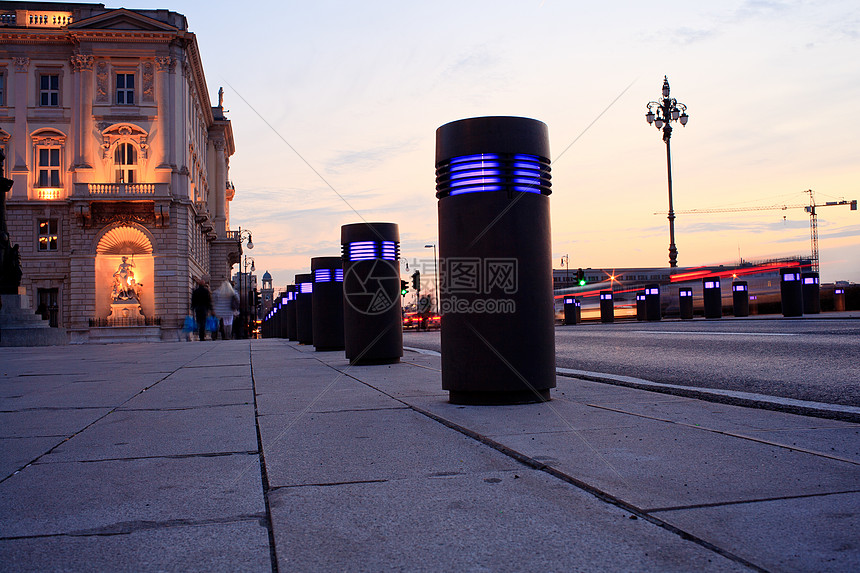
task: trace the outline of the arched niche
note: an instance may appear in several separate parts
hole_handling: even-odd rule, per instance
[[[97,239],[95,266],[95,315],[99,318],[106,318],[111,311],[113,276],[126,257],[126,263],[130,264],[137,284],[141,285],[140,302],[142,314],[147,317],[155,317],[155,281],[153,247],[153,240],[150,234],[142,227],[129,223],[124,223],[105,229]]]

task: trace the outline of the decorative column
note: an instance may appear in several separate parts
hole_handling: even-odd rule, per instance
[[[163,168],[168,167],[172,169],[176,169],[175,150],[175,138],[170,136],[172,132],[169,128],[172,119],[168,116],[173,113],[175,105],[175,74],[176,60],[170,56],[160,56],[155,58],[155,64],[157,73],[158,93],[158,126],[159,134],[162,144],[162,155],[163,159],[159,167]]]
[[[222,139],[214,139],[215,157],[215,178],[213,183],[215,187],[214,192],[215,207],[212,211],[214,214],[214,222],[218,237],[222,238],[226,236],[226,175],[227,171],[226,160],[226,142]],[[209,192],[212,193],[211,187]]]
[[[28,171],[27,160],[28,139],[27,134],[27,97],[28,87],[31,83],[28,76],[30,60],[28,57],[13,58],[15,72],[14,77],[15,101],[15,123],[13,134],[16,143],[14,157],[8,159],[11,165],[10,173],[23,172],[26,177],[21,181],[16,181],[18,190],[26,195],[27,191],[27,184],[26,175]]]
[[[71,62],[74,80],[74,92],[77,96],[78,105],[73,111],[73,128],[75,133],[74,142],[74,169],[92,169],[90,154],[90,136],[92,132],[93,78],[92,74],[94,61],[94,56],[85,54],[76,54],[71,57]]]

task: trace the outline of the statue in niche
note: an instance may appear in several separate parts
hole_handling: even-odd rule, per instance
[[[112,301],[115,303],[132,302],[139,302],[140,292],[143,285],[136,282],[134,271],[135,266],[134,262],[128,262],[128,257],[123,256],[122,261],[113,275]]]

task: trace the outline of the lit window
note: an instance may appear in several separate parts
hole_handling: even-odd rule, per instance
[[[40,106],[57,107],[59,104],[59,75],[55,74],[45,74],[40,76]]]
[[[41,147],[37,149],[38,153],[37,181],[36,187],[61,187],[60,178],[60,147]]]
[[[45,219],[39,221],[38,250],[41,251],[58,251],[58,244],[57,219]]]
[[[115,153],[115,161],[116,183],[137,183],[136,173],[137,169],[137,152],[134,146],[129,143],[120,143],[117,147]]]
[[[135,78],[134,74],[129,74],[121,73],[116,75],[116,104],[133,105],[135,102]]]

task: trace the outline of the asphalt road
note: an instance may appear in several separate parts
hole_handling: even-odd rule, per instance
[[[656,323],[622,322],[611,324],[592,323],[556,327],[556,366],[599,373],[629,376],[657,382],[704,388],[717,388],[835,404],[860,406],[860,319],[778,319],[769,320],[665,321]],[[404,345],[440,351],[440,332],[404,332]]]

